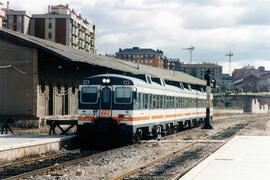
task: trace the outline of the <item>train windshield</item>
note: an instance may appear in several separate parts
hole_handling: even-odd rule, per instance
[[[102,103],[104,104],[106,104],[110,103],[111,97],[111,89],[107,87],[106,87],[102,89]]]
[[[81,92],[81,98],[80,98],[82,103],[97,103],[97,88],[95,87],[82,87]]]
[[[131,88],[127,87],[117,87],[115,90],[115,102],[117,103],[130,104],[132,99],[132,92]]]

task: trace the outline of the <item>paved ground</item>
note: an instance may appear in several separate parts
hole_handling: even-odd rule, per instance
[[[212,180],[225,180],[229,179],[246,180],[246,179],[251,180],[255,179],[266,180],[270,180],[270,115],[268,114],[263,116],[254,117],[253,122],[250,126],[239,134],[241,136],[237,136],[224,146],[210,156],[190,171],[184,176],[180,179],[187,180],[205,180],[203,179]]]
[[[269,180],[270,178],[270,136],[237,136],[234,138],[221,148],[198,165],[181,178],[181,180],[245,180]]]

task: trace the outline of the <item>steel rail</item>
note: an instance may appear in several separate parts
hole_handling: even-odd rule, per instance
[[[22,166],[29,165],[33,164],[38,161],[42,161],[51,159],[63,156],[67,154],[69,152],[60,152],[62,153],[52,154],[47,156],[34,158],[27,160],[17,162],[13,163],[10,163],[3,165],[0,166],[0,172],[4,172],[13,167],[17,167]],[[1,177],[1,173],[0,175]]]

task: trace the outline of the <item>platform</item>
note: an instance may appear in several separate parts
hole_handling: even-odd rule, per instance
[[[45,153],[58,151],[63,147],[70,143],[74,140],[76,136],[74,135],[63,136],[35,135],[0,135],[0,161],[9,160],[13,160],[27,156]]]
[[[226,144],[187,173],[186,175],[181,178],[181,180],[259,180],[270,180],[270,136],[237,136]]]

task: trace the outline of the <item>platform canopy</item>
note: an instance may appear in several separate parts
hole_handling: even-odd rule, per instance
[[[166,80],[173,81],[177,81],[190,84],[199,85],[206,85],[205,81],[194,77],[185,73],[181,72],[158,68],[150,66],[140,64],[138,70],[136,62],[134,63],[102,55],[95,54],[79,50],[60,44],[47,40],[42,39],[28,35],[23,34],[13,31],[2,28],[0,28],[0,40],[12,41],[21,45],[35,48],[40,49],[46,52],[54,55],[67,61],[80,62],[90,64],[94,66],[98,66],[120,71],[129,73],[134,74],[148,74],[154,77],[162,78]]]

